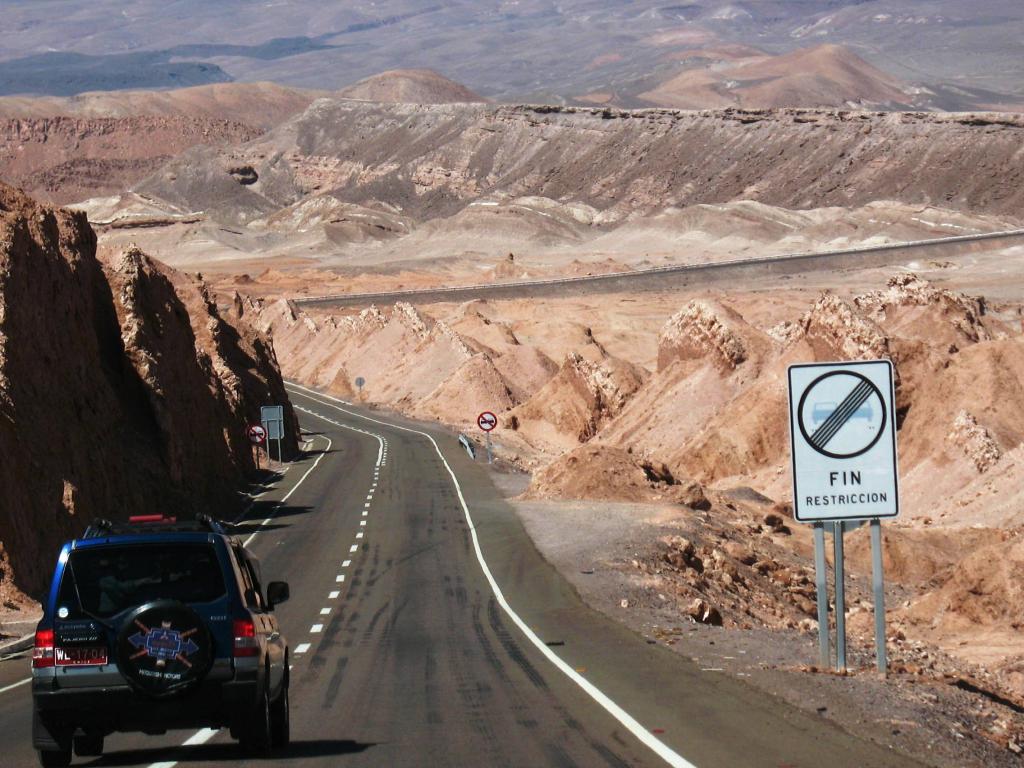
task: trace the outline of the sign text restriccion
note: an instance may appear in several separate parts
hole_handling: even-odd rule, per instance
[[[892,364],[887,360],[793,365],[788,369],[790,426],[794,492],[794,518],[801,522],[836,520],[859,520],[897,517],[899,510],[893,375]]]

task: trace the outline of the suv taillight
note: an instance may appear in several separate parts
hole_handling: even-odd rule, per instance
[[[35,634],[35,638],[32,659],[32,667],[37,669],[42,668],[47,668],[55,666],[55,639],[53,630],[38,630]]]
[[[259,652],[259,645],[256,635],[254,622],[250,619],[243,620],[234,620],[233,625],[234,642],[233,651],[234,657],[250,657],[257,656]]]

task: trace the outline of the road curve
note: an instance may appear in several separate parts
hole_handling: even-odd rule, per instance
[[[452,436],[442,430],[367,411],[302,388],[289,387],[303,427],[311,433],[312,448],[248,514],[246,534],[267,579],[287,578],[294,597],[277,611],[293,650],[293,747],[271,763],[308,766],[691,766],[702,768],[791,767],[874,768],[920,765],[855,737],[724,675],[708,675],[677,653],[647,643],[621,625],[587,608],[563,578],[538,554],[513,511],[495,491],[485,467],[471,461]],[[103,758],[78,760],[77,764],[171,768],[175,765],[221,766],[248,762],[224,734],[203,730],[158,736],[113,735]],[[31,703],[26,686],[0,692],[0,752],[5,766],[35,765],[29,734]],[[25,675],[26,660],[0,662],[0,689]]]
[[[737,259],[703,264],[674,265],[623,272],[562,278],[366,293],[337,294],[293,299],[299,306],[348,307],[402,301],[423,303],[533,297],[569,296],[596,293],[679,289],[693,284],[745,278],[760,275],[783,275],[822,270],[887,266],[913,257],[950,258],[978,251],[1024,244],[1024,229],[997,232],[809,253],[801,253],[762,258]]]

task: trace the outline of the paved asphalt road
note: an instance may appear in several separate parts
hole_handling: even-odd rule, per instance
[[[470,461],[451,435],[292,388],[293,401],[312,440],[311,451],[250,509],[246,534],[267,579],[288,579],[293,599],[277,610],[293,651],[291,748],[271,764],[322,766],[548,766],[588,768],[677,765],[704,768],[862,768],[919,765],[789,707],[728,677],[705,673],[680,655],[648,643],[618,624],[585,607],[565,581],[540,557],[510,507],[496,493],[483,466]],[[230,765],[248,762],[225,734],[204,731],[152,736],[116,734],[108,738],[105,757],[77,759],[76,764],[123,766]],[[36,764],[30,741],[30,699],[28,685],[3,690],[26,677],[27,660],[0,662],[0,764],[11,767]],[[428,437],[407,429],[430,429],[452,473]],[[480,550],[467,521],[471,513]]]

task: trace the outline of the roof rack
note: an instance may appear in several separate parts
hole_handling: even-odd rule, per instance
[[[85,539],[144,533],[154,533],[209,532],[224,535],[229,524],[216,520],[209,515],[201,514],[190,520],[179,520],[175,517],[167,517],[157,514],[130,516],[127,521],[115,521],[99,518],[89,525],[81,538]]]

